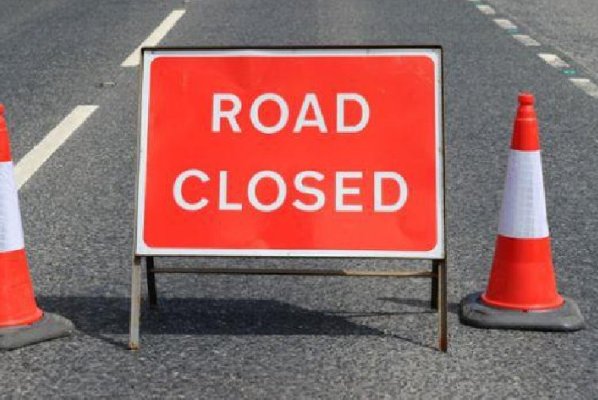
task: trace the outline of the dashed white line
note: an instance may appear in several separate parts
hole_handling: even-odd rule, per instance
[[[497,25],[503,29],[510,31],[512,37],[524,46],[531,47],[538,47],[542,44],[528,35],[516,33],[518,28],[514,23],[507,19],[501,18],[494,18],[493,20]],[[553,67],[560,70],[567,75],[574,75],[576,72],[570,69],[570,65],[556,54],[546,53],[538,53],[538,56],[548,64]],[[569,78],[570,82],[590,96],[598,99],[598,85],[587,78]],[[488,15],[492,15],[496,14],[495,9],[490,6],[482,4],[476,4],[477,9],[484,14]],[[480,0],[469,0],[469,2],[477,3]]]
[[[495,10],[491,6],[482,4],[481,4],[476,5],[476,6],[480,12],[481,12],[486,15],[492,15],[496,14]]]
[[[539,53],[538,56],[542,59],[548,64],[555,68],[559,69],[564,68],[569,68],[570,66],[568,63],[561,59],[558,55],[549,53]]]
[[[540,46],[541,44],[530,36],[522,34],[516,34],[511,36],[522,44],[529,47],[532,46]]]
[[[89,117],[99,107],[95,105],[80,105],[75,108],[31,150],[17,163],[14,170],[17,189],[20,189],[51,156]]]
[[[518,27],[509,20],[507,19],[496,18],[498,19],[494,19],[494,22],[500,27],[506,30],[516,30],[517,28]]]
[[[587,94],[592,97],[597,98],[598,98],[598,85],[594,83],[589,79],[585,78],[570,78],[570,81],[576,86],[581,89]]]
[[[185,14],[185,10],[179,9],[172,11],[160,24],[121,64],[122,67],[134,67],[138,65],[140,60],[140,51],[142,47],[156,46],[166,35],[171,30],[181,17]]]

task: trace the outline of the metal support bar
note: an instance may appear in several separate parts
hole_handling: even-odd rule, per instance
[[[438,268],[439,261],[437,260],[433,260],[432,263],[432,272],[434,276],[432,277],[431,282],[431,302],[430,304],[432,309],[437,310],[438,310],[438,276],[439,266]]]
[[[214,268],[192,267],[180,268],[182,267],[173,267],[169,268],[152,268],[151,274],[162,273],[186,273],[209,274],[225,274],[248,275],[284,275],[307,276],[341,276],[364,277],[385,277],[408,278],[429,278],[435,276],[433,272],[429,271],[377,271],[355,270],[334,270],[294,269],[280,269],[258,268]]]
[[[130,332],[129,345],[129,350],[138,350],[139,348],[140,313],[141,295],[141,257],[134,256],[132,265],[131,296]]]
[[[157,303],[157,294],[155,280],[155,273],[186,273],[209,274],[258,275],[331,276],[366,277],[424,278],[432,278],[431,308],[438,309],[438,346],[440,351],[447,352],[448,343],[447,324],[447,283],[446,260],[433,260],[431,271],[369,271],[365,270],[299,269],[244,268],[223,268],[187,267],[155,268],[154,257],[146,257],[146,264],[150,307],[155,307]],[[139,350],[140,311],[141,295],[141,257],[135,256],[133,260],[132,277],[130,330],[129,350]]]
[[[149,303],[150,309],[157,309],[158,305],[157,298],[157,292],[155,279],[154,256],[146,257],[146,267],[147,277],[148,293]]]
[[[439,328],[438,346],[441,352],[447,352],[448,344],[447,317],[447,265],[446,260],[438,261],[438,308]]]

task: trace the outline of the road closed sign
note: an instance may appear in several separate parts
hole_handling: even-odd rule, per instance
[[[402,257],[444,259],[443,154],[441,56],[439,48],[297,48],[293,49],[147,49],[143,51],[136,235],[136,255],[213,255]]]

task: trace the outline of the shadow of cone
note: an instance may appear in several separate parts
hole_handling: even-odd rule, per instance
[[[558,294],[555,279],[546,211],[538,126],[534,105],[534,96],[524,93],[519,96],[519,102],[512,140],[493,263],[488,286],[485,293],[473,293],[461,301],[460,318],[463,323],[477,327],[511,329],[557,331],[575,331],[584,328],[584,320],[575,302]]]
[[[60,316],[43,312],[37,306],[29,273],[22,228],[17,192],[14,177],[7,126],[4,117],[4,106],[0,103],[0,349],[12,349],[35,343],[68,335],[74,330],[73,323]]]

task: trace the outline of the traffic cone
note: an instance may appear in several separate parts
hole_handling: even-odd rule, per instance
[[[65,336],[71,333],[74,328],[71,322],[60,316],[43,312],[37,306],[29,273],[25,249],[21,219],[10,151],[8,131],[4,117],[4,106],[0,103],[0,349],[11,349],[42,341]]]
[[[557,291],[551,252],[550,238],[547,219],[540,150],[539,132],[534,105],[534,96],[523,92],[519,97],[519,105],[515,121],[497,237],[493,264],[488,285],[485,293],[474,293],[462,299],[460,316],[463,323],[477,327],[490,328],[559,331],[574,331],[584,328],[584,321],[577,305],[570,299],[562,297]]]

